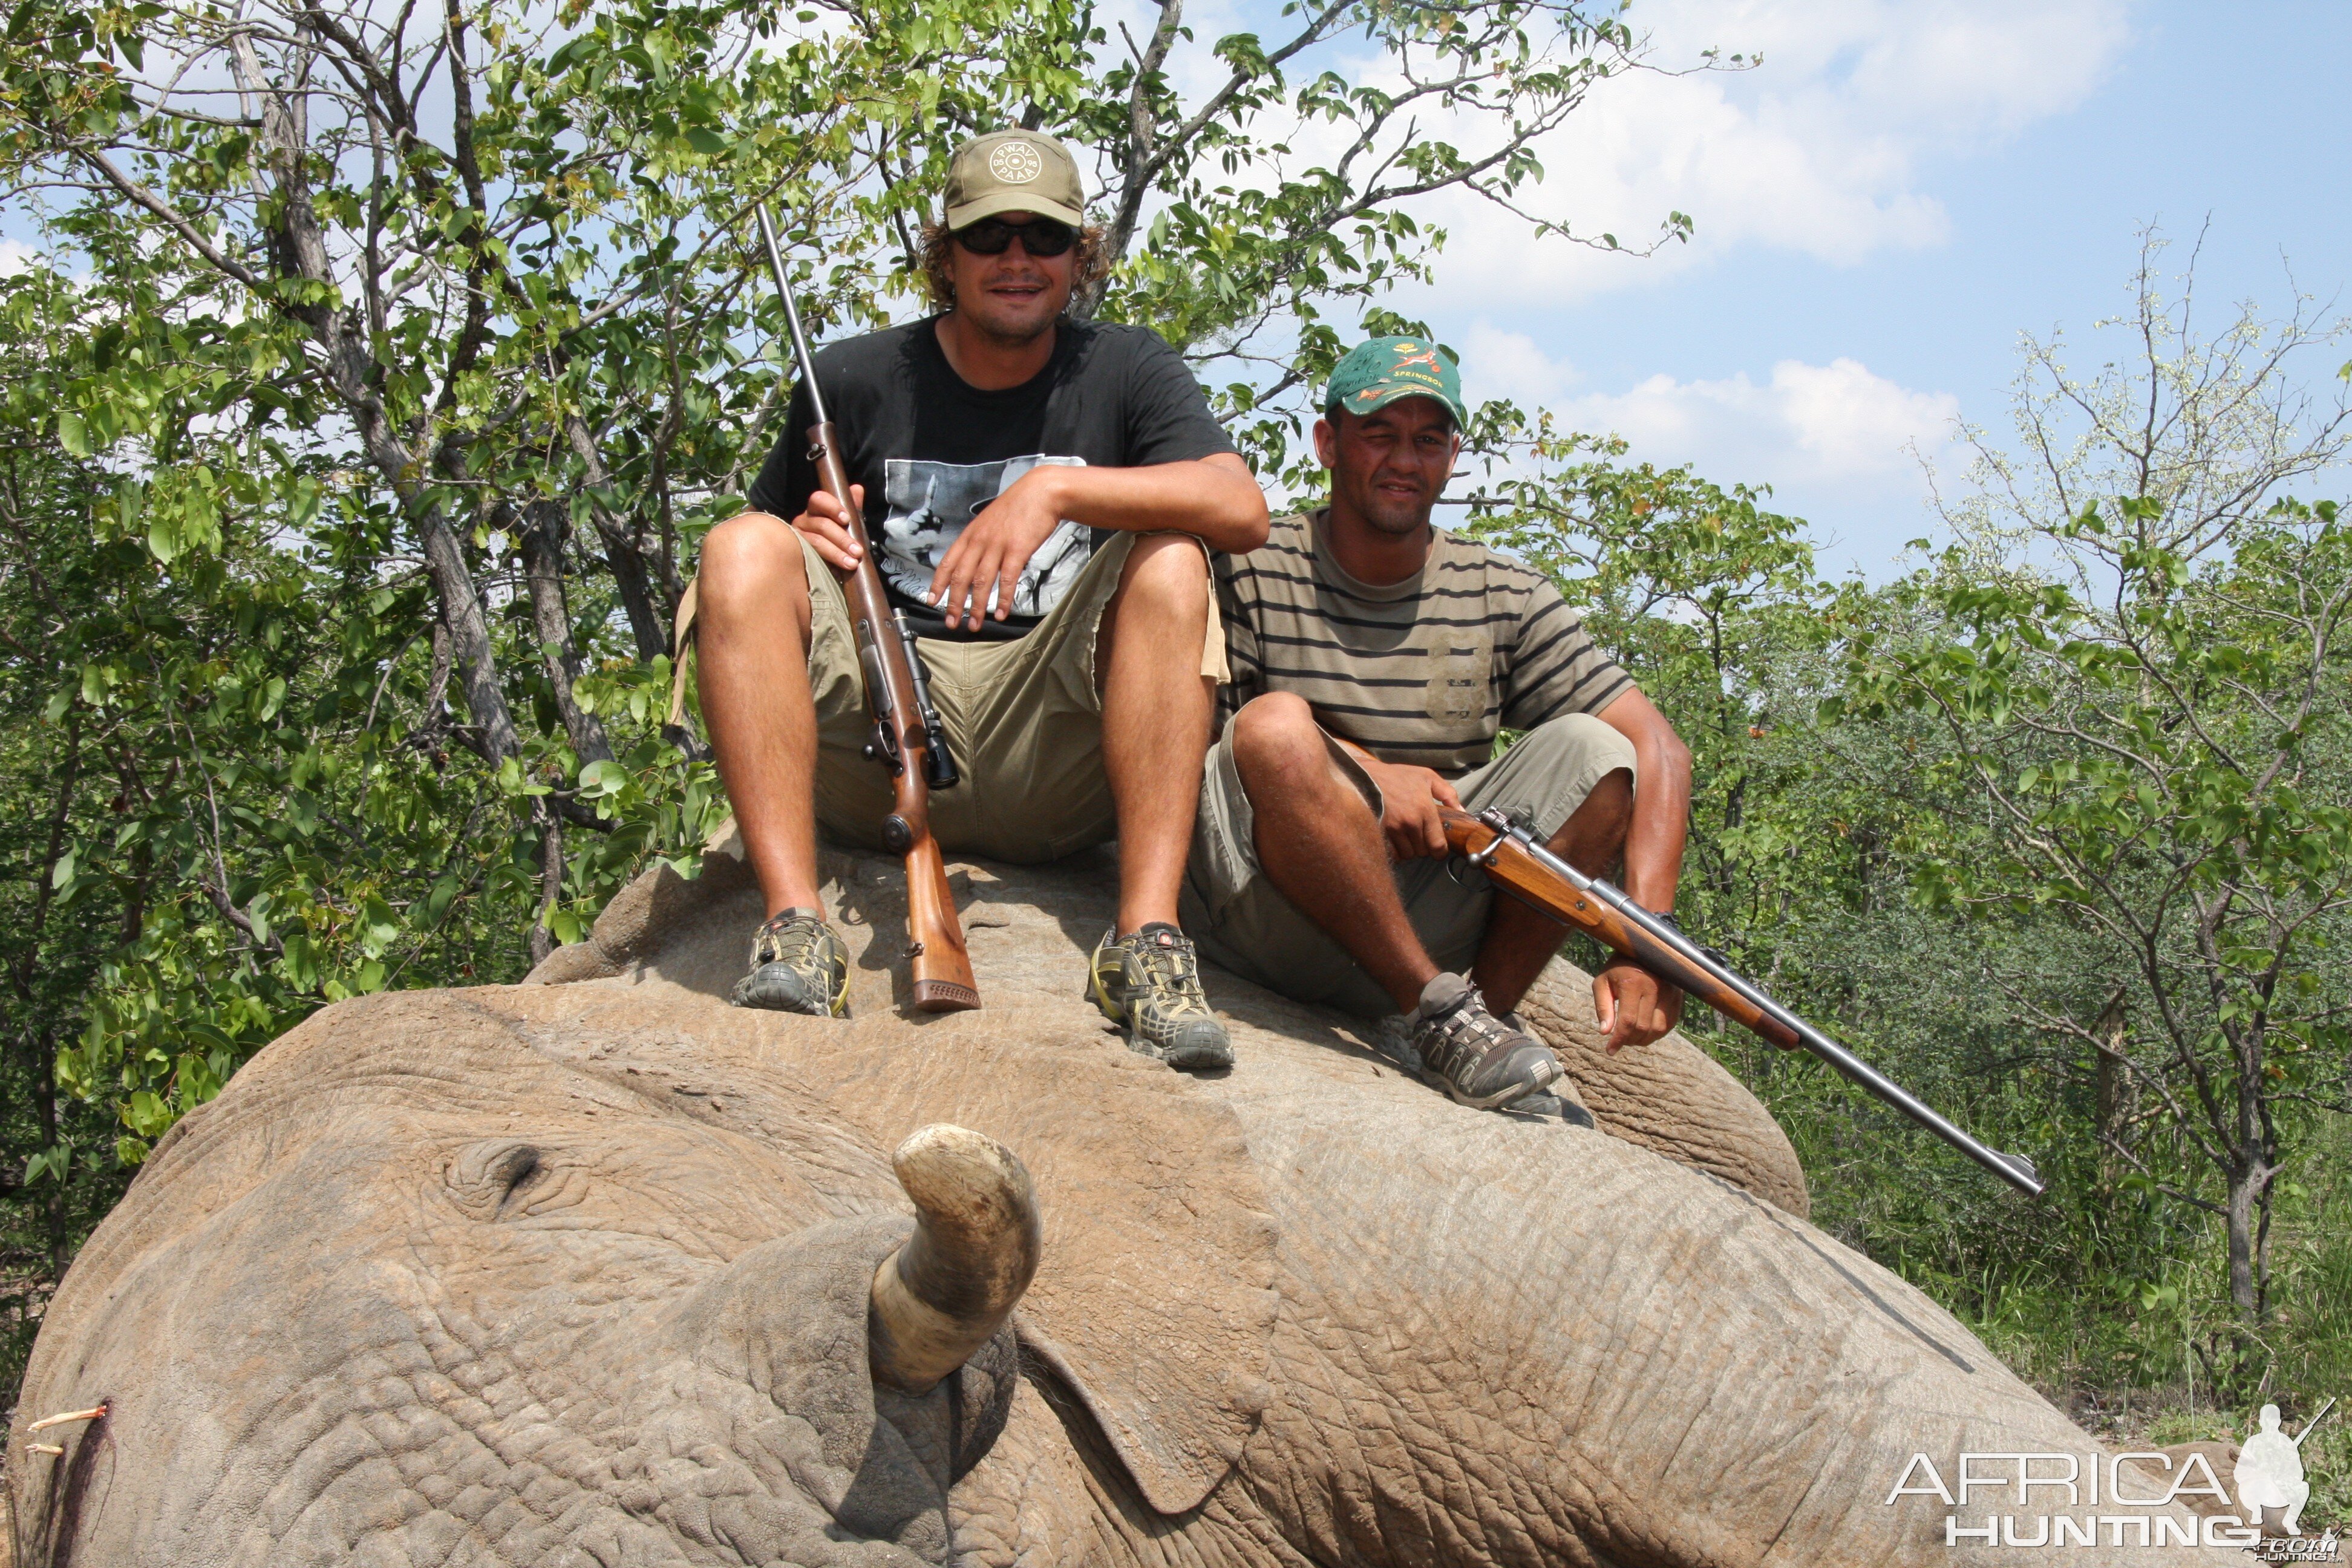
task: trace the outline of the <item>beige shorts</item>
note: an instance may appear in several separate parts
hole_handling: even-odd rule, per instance
[[[1276,888],[1258,862],[1253,811],[1233,756],[1230,727],[1209,754],[1181,906],[1182,926],[1206,957],[1229,971],[1297,1000],[1331,1005],[1372,1018],[1395,1012],[1393,1001],[1347,952]],[[1453,781],[1465,808],[1475,813],[1499,806],[1543,840],[1558,831],[1604,776],[1620,768],[1636,774],[1635,752],[1622,733],[1595,717],[1579,713],[1549,721],[1518,739],[1501,757]],[[1493,896],[1484,875],[1464,868],[1456,881],[1444,860],[1418,858],[1394,866],[1394,876],[1407,915],[1433,961],[1444,969],[1462,973],[1470,967],[1485,932]],[[1359,764],[1335,743],[1330,751],[1378,816],[1381,792]]]
[[[1116,815],[1101,756],[1101,700],[1095,670],[1097,631],[1138,536],[1120,531],[1103,542],[1052,611],[1024,636],[1006,641],[921,640],[929,689],[961,774],[959,784],[930,797],[932,831],[944,849],[1018,863],[1044,862],[1116,837]],[[819,728],[814,809],[823,827],[844,843],[880,849],[880,825],[894,805],[889,770],[862,754],[872,729],[845,591],[822,556],[804,537],[801,540],[813,610],[807,671]],[[1224,641],[1212,577],[1202,676],[1227,679]],[[680,647],[690,640],[695,595],[690,588],[678,615]]]

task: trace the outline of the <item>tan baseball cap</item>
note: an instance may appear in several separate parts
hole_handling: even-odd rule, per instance
[[[1005,212],[1025,211],[1076,226],[1084,226],[1084,191],[1075,159],[1062,142],[1043,132],[1016,130],[990,132],[966,142],[953,154],[944,193],[946,224],[951,231]]]

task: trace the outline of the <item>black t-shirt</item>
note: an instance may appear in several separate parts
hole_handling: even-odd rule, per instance
[[[815,354],[815,366],[851,481],[865,486],[866,526],[887,591],[924,636],[959,636],[923,598],[934,571],[967,522],[1015,479],[1041,463],[1140,468],[1235,450],[1181,356],[1150,329],[1061,320],[1051,361],[1020,387],[977,390],[955,374],[939,345],[933,318],[829,345]],[[1024,568],[1006,622],[985,621],[980,637],[1022,636],[1058,602],[1107,532],[1065,521]],[[789,520],[802,512],[817,482],[805,436],[814,417],[804,388],[796,388],[782,433],[747,498],[753,509]]]

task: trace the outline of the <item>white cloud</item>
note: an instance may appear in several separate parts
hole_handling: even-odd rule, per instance
[[[26,270],[33,265],[36,254],[32,248],[14,240],[0,239],[0,277],[6,277]]]
[[[1561,430],[1623,437],[1629,444],[1629,460],[1692,468],[1706,479],[1771,486],[1774,507],[1811,520],[1817,542],[1832,546],[1823,564],[1838,571],[1854,563],[1877,573],[1897,553],[1902,540],[1928,530],[1921,506],[1928,492],[1920,459],[1948,460],[1959,401],[1949,393],[1907,388],[1847,356],[1819,364],[1784,358],[1760,381],[1746,373],[1713,379],[1655,374],[1619,392],[1589,388],[1573,366],[1549,357],[1533,339],[1483,324],[1462,335],[1467,362],[1477,366],[1475,396],[1507,397],[1525,408],[1548,408]]]
[[[1483,319],[1473,323],[1460,340],[1464,365],[1475,368],[1475,385],[1465,385],[1473,403],[1490,397],[1507,397],[1530,412],[1564,402],[1584,380],[1570,363],[1552,358],[1529,335],[1500,330]]]
[[[1622,435],[1636,457],[1667,464],[1693,462],[1711,477],[1762,479],[1779,486],[1877,488],[1891,479],[1916,480],[1916,452],[1932,453],[1947,441],[1959,405],[1951,394],[1914,391],[1876,374],[1854,359],[1840,357],[1822,366],[1782,359],[1761,384],[1743,373],[1728,378],[1685,380],[1656,374],[1621,393],[1595,393],[1549,404],[1556,419],[1567,428]]]
[[[2126,37],[2122,0],[1643,0],[1628,16],[1652,40],[1651,62],[1664,68],[1692,62],[1705,47],[1763,56],[1760,68],[1673,76],[1639,73],[1602,85],[1541,150],[1548,178],[1523,195],[1531,210],[1570,219],[1579,233],[1613,232],[1628,245],[1644,244],[1669,209],[1693,216],[1696,237],[1647,260],[1606,255],[1555,239],[1533,243],[1520,221],[1457,192],[1433,205],[1453,237],[1440,269],[1445,293],[1537,305],[1638,283],[1753,246],[1844,265],[1883,251],[1941,244],[1949,229],[1943,205],[1920,186],[1924,163],[1984,151],[2035,121],[2082,102],[2109,69]]]

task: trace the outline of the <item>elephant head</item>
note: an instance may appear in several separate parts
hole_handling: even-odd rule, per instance
[[[13,1467],[27,1562],[446,1561],[453,1552],[508,1562],[689,1561],[715,1551],[749,1562],[940,1561],[948,1547],[947,1495],[1003,1428],[1017,1375],[1009,1314],[1037,1264],[1042,1230],[1028,1172],[993,1140],[950,1125],[919,1130],[887,1160],[835,1121],[743,1092],[741,1104],[778,1138],[729,1126],[723,1100],[702,1124],[660,1104],[686,1087],[631,1067],[599,1074],[545,1061],[475,1008],[441,998],[331,1012],[276,1047],[235,1093],[174,1131],[57,1303],[54,1331],[33,1390],[64,1378],[104,1409],[52,1464]]]

